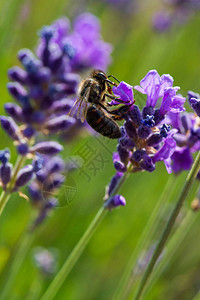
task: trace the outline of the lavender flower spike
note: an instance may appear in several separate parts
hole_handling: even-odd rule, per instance
[[[123,117],[125,121],[121,129],[121,136],[117,148],[117,152],[113,152],[113,164],[118,173],[112,179],[106,190],[105,201],[105,207],[112,208],[119,205],[124,205],[124,199],[119,195],[113,196],[112,192],[116,189],[123,173],[128,172],[135,173],[141,171],[153,172],[156,168],[156,164],[159,160],[164,162],[168,173],[172,173],[172,157],[175,152],[177,146],[175,137],[179,128],[173,129],[166,122],[170,122],[169,116],[172,112],[178,114],[184,110],[183,105],[186,99],[176,94],[178,87],[172,87],[173,83],[173,78],[169,75],[164,74],[160,77],[156,70],[152,70],[141,80],[140,85],[134,88],[147,95],[147,101],[141,112],[137,105],[132,106],[134,100],[131,86],[124,82],[113,88],[113,93],[120,98],[126,108],[131,104],[130,109],[124,110]],[[200,131],[193,131],[193,136],[190,137],[189,141],[195,148],[200,147]],[[184,117],[184,128],[189,128],[192,124]],[[110,106],[116,106],[118,98],[110,102]],[[162,98],[161,105],[156,107],[159,98]],[[199,139],[199,144],[195,143]]]

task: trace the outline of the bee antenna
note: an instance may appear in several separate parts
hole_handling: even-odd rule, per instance
[[[118,82],[120,83],[120,82],[115,76],[111,75],[109,75],[108,78],[112,77],[113,78]]]

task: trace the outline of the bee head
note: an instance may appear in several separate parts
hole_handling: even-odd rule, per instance
[[[103,71],[99,70],[93,70],[91,74],[92,78],[96,79],[97,81],[102,83],[107,82],[109,85],[109,83],[113,85],[117,85],[115,83],[110,80],[109,79],[108,77]]]
[[[91,76],[96,79],[99,80],[101,80],[105,81],[109,78],[107,76],[103,71],[99,70],[94,70],[91,72]]]

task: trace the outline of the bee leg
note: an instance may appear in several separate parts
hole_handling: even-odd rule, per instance
[[[109,75],[108,78],[112,77],[113,78],[119,83],[121,82],[114,76],[113,75]]]
[[[105,94],[104,97],[107,96],[109,98],[114,100],[120,104],[124,104],[128,106],[132,106],[134,104],[131,103],[130,105],[129,101],[127,102],[124,101],[120,99],[115,97],[115,96],[109,94]],[[135,103],[135,100],[132,102]],[[109,106],[109,103],[108,104]]]
[[[99,105],[106,111],[106,112],[111,113],[100,101],[98,104]]]
[[[105,82],[106,80],[107,84],[109,84],[113,85],[117,87],[117,84],[116,83],[111,81],[112,80],[106,79]]]
[[[116,97],[110,94],[104,94],[104,98],[107,97],[111,99],[116,99]]]
[[[110,117],[114,120],[119,121],[123,119],[123,117],[118,115],[117,115]]]

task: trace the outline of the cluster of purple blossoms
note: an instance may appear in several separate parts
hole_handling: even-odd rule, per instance
[[[9,78],[15,82],[8,83],[8,90],[18,104],[10,103],[5,104],[5,110],[11,118],[3,117],[1,119],[2,127],[5,129],[9,127],[9,131],[13,130],[12,134],[15,140],[20,140],[19,144],[23,143],[23,139],[29,139],[39,132],[46,133],[59,133],[64,131],[70,134],[70,130],[74,132],[76,126],[80,127],[80,122],[66,115],[74,104],[74,98],[77,93],[78,86],[80,81],[79,73],[87,70],[91,68],[98,68],[105,69],[110,61],[111,46],[103,41],[100,34],[100,25],[98,19],[89,13],[78,16],[74,23],[74,30],[70,33],[70,25],[68,19],[64,18],[57,21],[50,26],[45,26],[40,32],[41,37],[37,51],[38,58],[29,49],[23,49],[19,51],[18,57],[23,68],[17,67],[11,68],[8,72]],[[18,151],[21,155],[28,151],[28,147],[18,147]],[[15,122],[19,124],[23,124],[23,130],[19,129]],[[20,131],[21,139],[17,135]]]
[[[35,174],[35,178],[28,186],[30,198],[32,203],[35,207],[39,209],[39,214],[35,222],[34,226],[38,225],[45,219],[47,215],[53,208],[57,206],[58,203],[55,197],[58,190],[65,180],[65,176],[61,173],[65,171],[65,163],[59,156],[55,156],[50,158],[46,156],[40,157],[42,166]]]
[[[162,0],[164,7],[164,8],[155,14],[152,21],[153,23],[153,28],[157,31],[163,32],[168,30],[175,24],[182,24],[186,22],[196,11],[200,10],[200,1],[198,0]]]
[[[200,96],[192,91],[188,92],[188,97],[191,108],[196,112],[194,113],[185,112],[181,113],[174,113],[172,112],[168,114],[168,121],[173,128],[177,129],[177,132],[173,135],[177,145],[175,150],[171,158],[171,166],[174,173],[178,173],[185,170],[189,170],[192,166],[193,160],[192,154],[195,152],[200,150],[200,129],[199,125],[200,119],[199,121],[200,111]]]
[[[13,165],[9,162],[10,156],[10,152],[8,149],[2,150],[0,152],[0,160],[1,164],[0,171],[0,181],[1,185],[5,191],[7,191],[10,193],[17,191],[22,187],[26,185],[30,180],[34,178],[35,174],[37,177],[37,174],[43,166],[43,164],[40,156],[38,156],[38,153],[42,153],[44,152],[49,154],[49,155],[58,153],[62,150],[62,146],[55,142],[39,142],[41,143],[37,143],[34,147],[30,148],[32,154],[34,158],[32,161],[32,164],[28,164],[18,170],[17,174],[14,174]],[[10,185],[10,184],[12,180],[12,175],[14,175],[14,181],[12,185]]]
[[[8,70],[9,79],[13,82],[8,82],[8,91],[17,103],[5,103],[5,111],[9,116],[0,116],[0,122],[2,128],[14,142],[20,158],[32,159],[32,163],[21,169],[14,179],[12,177],[13,173],[12,166],[9,162],[9,151],[6,150],[1,152],[0,156],[2,164],[0,173],[1,177],[1,183],[4,189],[8,187],[10,192],[26,185],[30,179],[35,178],[29,190],[32,190],[31,197],[35,201],[36,189],[39,203],[40,213],[38,220],[42,220],[49,210],[55,206],[55,200],[48,196],[60,186],[64,179],[60,173],[62,164],[60,158],[54,156],[64,148],[58,143],[50,140],[55,134],[66,133],[65,138],[75,137],[78,131],[82,126],[79,121],[67,115],[74,103],[80,81],[80,74],[92,68],[99,68],[105,70],[110,61],[111,45],[103,42],[100,32],[101,28],[98,18],[91,14],[86,13],[77,17],[73,24],[73,30],[70,30],[70,22],[66,17],[58,20],[49,26],[44,26],[40,32],[40,38],[36,54],[28,49],[23,49],[19,51],[18,56],[21,66],[16,66]],[[41,164],[41,158],[39,163],[37,158],[38,154],[44,156],[44,165],[41,170],[38,169]],[[59,164],[59,168],[55,172],[54,167]],[[12,181],[12,188],[9,186]],[[47,157],[51,157],[50,161]]]
[[[125,204],[125,200],[118,195],[109,199],[109,197],[125,172],[130,172],[134,173],[140,171],[154,172],[157,161],[163,161],[169,174],[172,172],[171,163],[171,158],[176,148],[176,143],[174,136],[177,131],[174,127],[172,130],[166,122],[169,113],[178,113],[184,111],[183,105],[186,99],[181,96],[182,95],[176,94],[180,87],[173,87],[173,78],[169,75],[165,74],[161,76],[154,70],[150,70],[147,74],[141,81],[139,86],[135,86],[134,89],[147,96],[146,104],[141,111],[137,105],[132,105],[131,108],[124,118],[125,120],[124,124],[121,128],[121,137],[117,146],[117,151],[113,155],[114,166],[117,172],[112,179],[108,188],[106,198],[108,200],[105,204],[106,207],[111,208],[116,206]],[[122,82],[116,87],[114,87],[113,91],[124,103],[128,104],[127,96],[129,100],[129,104],[133,103],[133,87],[123,82]]]

